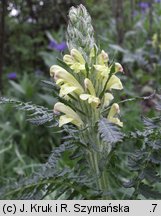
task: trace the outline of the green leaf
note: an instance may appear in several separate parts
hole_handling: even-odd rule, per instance
[[[142,182],[139,186],[139,190],[140,194],[142,194],[145,198],[150,199],[148,198],[152,199],[150,198],[155,199],[161,199],[161,193],[157,191],[155,191],[152,189],[154,188],[143,183]]]
[[[0,100],[0,104],[10,104],[14,106],[15,108],[19,110],[23,110],[27,112],[28,114],[28,121],[34,124],[39,125],[46,124],[44,123],[50,122],[54,119],[54,115],[53,112],[42,106],[40,106],[33,104],[30,102],[23,102],[12,99],[8,99],[8,98],[1,97]]]
[[[109,48],[115,49],[113,50],[117,51],[124,53],[127,53],[128,51],[127,50],[122,48],[121,46],[113,44],[108,45],[111,47]]]
[[[25,92],[24,89],[21,87],[22,86],[13,81],[9,81],[13,88],[20,93],[24,95],[25,95]]]
[[[154,183],[159,182],[161,181],[161,178],[154,168],[154,166],[151,166],[147,167],[145,170],[144,168],[143,174],[145,179],[149,181],[150,183]]]
[[[153,129],[158,128],[158,125],[156,123],[156,119],[155,121],[152,119],[145,117],[142,118],[144,124],[147,129]]]
[[[102,118],[99,122],[98,124],[98,128],[101,138],[106,142],[112,144],[122,141],[123,135],[118,126],[114,124],[109,122],[106,118]]]

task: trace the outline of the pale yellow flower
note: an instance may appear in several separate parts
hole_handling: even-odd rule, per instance
[[[86,78],[85,79],[84,81],[85,89],[89,91],[91,95],[96,96],[95,88],[94,87],[90,79]]]
[[[73,92],[75,92],[79,89],[77,87],[73,86],[69,85],[71,84],[65,83],[67,84],[63,84],[60,89],[59,96],[62,97],[63,97]]]
[[[94,67],[97,71],[98,73],[98,77],[100,77],[100,76],[108,78],[111,68],[105,65],[94,65]]]
[[[114,96],[110,93],[105,93],[104,96],[103,108],[104,108],[108,107],[110,103],[114,98]]]
[[[90,60],[95,57],[95,49],[93,47],[90,52]]]
[[[112,68],[112,66],[110,66],[103,64],[96,64],[98,65],[94,65],[94,68],[98,71],[98,75],[101,76],[108,78],[111,70]],[[119,63],[115,63],[115,73],[114,74],[118,72],[123,72],[123,68],[121,64]]]
[[[88,101],[89,104],[94,103],[97,107],[100,103],[100,99],[99,98],[89,94],[81,94],[80,97],[81,100],[88,100]]]
[[[63,126],[64,124],[71,123],[79,127],[81,127],[83,124],[83,122],[78,114],[72,109],[68,106],[60,102],[57,102],[54,107],[54,113],[57,113],[55,114],[62,112],[60,113],[64,113],[66,115],[62,115],[59,120],[59,127]]]
[[[106,90],[109,90],[114,89],[119,90],[123,89],[123,88],[122,84],[120,80],[116,75],[112,75],[107,84]]]
[[[70,54],[72,55],[66,55],[63,57],[63,61],[68,65],[69,65],[72,70],[76,73],[78,73],[83,70],[85,70],[85,61],[82,55],[78,50],[74,49],[72,49]]]
[[[74,49],[71,50],[71,55],[74,59],[76,61],[82,64],[85,64],[85,61],[82,55],[78,50]]]
[[[115,73],[119,72],[123,72],[123,68],[121,64],[117,62],[115,64]]]
[[[97,97],[96,96],[95,88],[94,87],[91,81],[91,79],[90,81],[87,77],[84,81],[85,89],[88,90],[90,94],[81,94],[80,97],[81,100],[88,100],[88,103],[91,104],[91,103],[97,106],[100,104],[100,99]]]
[[[50,69],[50,75],[55,78],[53,79],[55,80],[57,85],[61,86],[61,95],[67,95],[67,94],[72,92],[74,91],[79,94],[83,93],[84,91],[84,90],[77,80],[75,79],[76,78],[64,69],[61,67],[57,65],[53,65]],[[69,88],[71,89],[68,89]]]
[[[120,113],[119,105],[116,103],[115,103],[112,105],[107,118],[108,118],[109,121],[120,126],[121,127],[123,127],[123,122],[120,121],[119,118],[115,117]]]
[[[107,53],[103,50],[101,52],[97,57],[97,64],[100,65],[107,65],[108,61],[109,61],[109,57]]]

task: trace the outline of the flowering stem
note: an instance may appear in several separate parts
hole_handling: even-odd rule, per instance
[[[98,190],[106,193],[108,191],[107,176],[105,172],[106,171],[100,172],[99,165],[99,154],[95,151],[96,152],[92,151],[94,152],[89,152],[90,164],[91,167],[96,176],[97,184],[97,188]],[[102,199],[110,199],[110,197],[105,194],[105,195],[102,196]]]
[[[91,170],[92,174],[93,172],[96,177],[96,180],[97,190],[102,192],[106,194],[102,196],[102,199],[106,199],[107,200],[111,198],[105,193],[109,190],[108,186],[108,182],[107,175],[105,171],[106,170],[100,170],[99,164],[102,154],[101,148],[101,144],[102,144],[98,136],[96,130],[95,132],[93,127],[91,127],[87,129],[89,130],[84,131],[85,142],[89,143],[90,145],[94,142],[96,142],[95,146],[97,147],[94,147],[99,149],[89,148],[88,154],[89,162],[89,163]]]

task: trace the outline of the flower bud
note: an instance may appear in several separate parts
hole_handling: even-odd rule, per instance
[[[111,108],[108,115],[108,120],[113,123],[119,125],[121,128],[123,126],[123,122],[120,121],[116,116],[116,115],[120,113],[119,105],[116,103],[114,103],[111,107]]]
[[[89,90],[90,94],[94,96],[96,95],[94,87],[91,81],[87,78],[84,80],[85,89],[88,90]]]
[[[82,64],[85,64],[85,61],[82,55],[78,50],[74,49],[71,50],[71,55],[75,60],[76,61]]]
[[[103,49],[100,54],[99,54],[97,58],[98,64],[102,65],[107,64],[109,60],[109,56],[108,55]]]
[[[123,72],[123,68],[121,64],[116,62],[115,65],[115,72]]]

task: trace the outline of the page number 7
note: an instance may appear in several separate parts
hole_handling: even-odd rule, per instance
[[[157,206],[157,204],[152,204],[153,208],[152,212],[155,212],[155,210]],[[151,212],[151,211],[150,210],[150,212]]]

